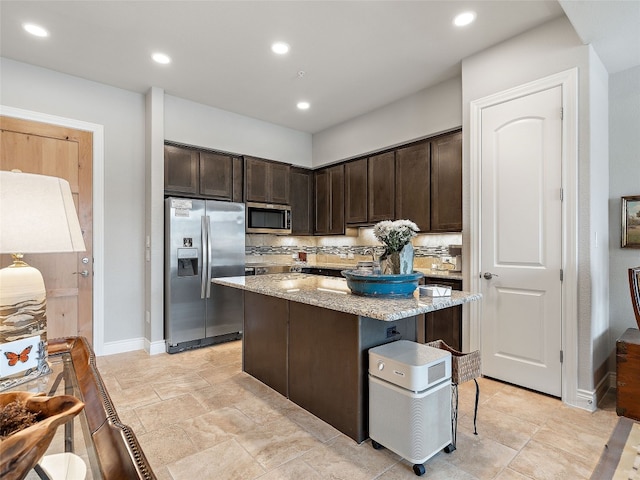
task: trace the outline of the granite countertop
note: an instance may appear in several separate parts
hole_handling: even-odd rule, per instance
[[[415,271],[423,273],[426,277],[450,279],[462,280],[463,278],[461,272],[454,272],[450,270],[437,270],[422,268],[414,268]],[[355,265],[327,263],[323,264],[306,265],[307,267],[314,268],[320,268],[340,270],[344,270],[355,269]]]
[[[442,309],[481,299],[481,295],[462,291],[453,291],[450,297],[433,298],[422,296],[418,298],[383,298],[365,297],[352,294],[347,286],[346,279],[298,273],[282,273],[253,276],[214,278],[213,283],[245,290],[329,309],[385,321],[392,321],[411,316]]]
[[[254,262],[245,264],[249,267],[266,266],[286,266],[300,268],[318,268],[334,270],[345,270],[354,269],[356,265],[354,264],[336,263],[308,263],[298,262],[289,264],[264,262]],[[451,270],[439,270],[420,268],[415,268],[416,271],[423,273],[426,277],[459,280],[463,280],[462,272],[455,272]]]

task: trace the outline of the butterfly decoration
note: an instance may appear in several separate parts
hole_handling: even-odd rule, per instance
[[[29,360],[29,354],[32,348],[32,344],[26,348],[19,354],[11,352],[4,352],[4,354],[8,360],[8,365],[11,366],[17,365],[18,361],[25,363]]]

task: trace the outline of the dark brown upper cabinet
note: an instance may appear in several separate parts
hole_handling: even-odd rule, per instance
[[[370,225],[382,220],[393,220],[395,212],[395,153],[392,151],[356,160],[345,163],[345,221],[347,225]]]
[[[231,200],[233,189],[233,158],[225,155],[214,153],[200,152],[200,193],[209,197]]]
[[[367,224],[368,220],[368,162],[366,158],[345,163],[345,221],[347,225]]]
[[[289,177],[290,173],[290,166],[282,163],[245,156],[245,200],[251,202],[284,204],[288,205],[290,201],[289,195],[290,181]]]
[[[462,230],[462,132],[458,132],[433,139],[431,143],[431,231],[453,232]]]
[[[396,194],[395,198],[396,218],[401,219],[408,219],[416,223],[421,231],[431,231],[431,203],[430,142],[426,141],[396,150]]]
[[[335,166],[314,170],[315,208],[314,223],[314,234],[319,235],[325,235],[344,234],[345,230],[344,211],[344,164],[335,165]]]
[[[241,196],[241,187],[237,193],[238,176],[242,179],[242,172],[233,167],[241,160],[231,155],[172,145],[165,145],[165,194],[178,195],[184,195],[228,201],[238,201]]]
[[[165,145],[164,152],[164,175],[165,193],[170,193],[196,195],[199,193],[199,151],[172,146]]]
[[[293,235],[313,235],[313,220],[314,216],[313,201],[314,193],[313,176],[313,170],[295,167],[291,167],[290,174],[290,193],[291,209],[292,231]]]
[[[395,152],[393,151],[372,156],[368,158],[368,222],[373,223],[385,220],[394,220],[395,216]]]

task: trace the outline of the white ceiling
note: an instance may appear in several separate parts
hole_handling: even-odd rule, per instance
[[[460,74],[460,63],[463,58],[564,14],[557,0],[511,1],[437,1],[269,1],[0,1],[0,52],[1,56],[141,93],[152,86],[164,88],[165,93],[313,134]],[[601,25],[602,12],[621,11],[621,20],[632,18],[639,0],[609,2],[606,9],[593,9],[590,1],[561,1],[571,18],[579,18],[580,36],[585,39]],[[470,9],[477,12],[477,22],[463,29],[452,26],[452,19],[457,13]],[[37,23],[48,29],[51,36],[43,40],[26,34],[20,26],[27,21]],[[278,39],[291,44],[290,54],[279,58],[270,51],[270,44]],[[174,59],[168,67],[155,64],[149,56],[159,49]],[[597,32],[593,38],[609,51],[607,32]],[[296,102],[303,99],[312,103],[309,111],[297,111]],[[588,10],[598,10],[595,24]]]

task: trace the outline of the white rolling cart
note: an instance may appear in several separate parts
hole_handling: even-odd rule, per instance
[[[442,449],[452,449],[451,413],[451,352],[405,340],[400,340],[369,349],[369,433],[374,449],[385,447],[413,463],[414,473],[419,476],[425,473],[424,463]]]

